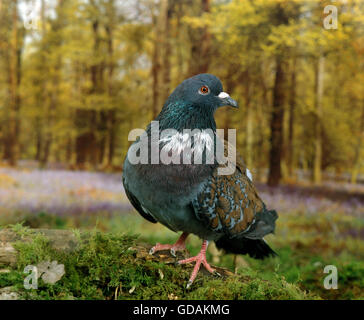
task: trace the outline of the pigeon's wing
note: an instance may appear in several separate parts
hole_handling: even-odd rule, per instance
[[[258,195],[256,189],[251,180],[250,172],[247,169],[241,156],[236,151],[236,159],[232,164],[236,169],[234,173],[227,175],[218,175],[218,168],[215,169],[211,177],[207,180],[204,188],[191,203],[193,207],[197,217],[205,223],[213,231],[224,234],[230,238],[243,235],[248,238],[255,239],[260,239],[265,235],[274,231],[274,222],[277,217],[275,211],[268,211],[263,202]],[[227,157],[227,149],[233,147],[224,141],[225,153]],[[220,164],[219,169],[225,166]]]
[[[148,213],[143,208],[143,207],[136,197],[129,191],[125,183],[123,183],[124,185],[125,192],[129,200],[133,206],[139,213],[142,217],[149,221],[153,223],[157,223],[157,221]]]

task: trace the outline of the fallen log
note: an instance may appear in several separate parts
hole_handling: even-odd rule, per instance
[[[24,234],[16,232],[10,229],[2,229],[0,232],[0,265],[7,266],[12,266],[16,264],[17,258],[17,252],[13,245],[18,241],[22,241],[27,242],[32,241],[32,236],[37,234],[41,234],[47,238],[50,242],[51,246],[55,249],[60,250],[73,250],[77,248],[78,241],[76,235],[72,231],[64,230],[42,229],[33,229]]]

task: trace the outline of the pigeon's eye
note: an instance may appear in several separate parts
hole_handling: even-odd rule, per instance
[[[203,86],[199,89],[199,93],[203,95],[205,95],[209,93],[209,89],[208,87],[204,85],[205,86]]]

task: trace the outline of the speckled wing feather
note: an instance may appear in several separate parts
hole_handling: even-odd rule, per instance
[[[252,182],[247,175],[246,171],[246,167],[241,156],[236,153],[236,160],[234,164],[236,168],[235,172],[230,175],[218,175],[217,167],[212,175],[208,180],[204,189],[192,202],[194,210],[198,218],[206,223],[210,229],[218,233],[222,233],[231,238],[243,235],[252,239],[261,238],[268,233],[273,232],[274,228],[274,217],[272,226],[271,221],[265,222],[263,217],[268,212],[263,202],[258,195],[256,190]],[[225,157],[227,154],[227,143],[225,140]]]

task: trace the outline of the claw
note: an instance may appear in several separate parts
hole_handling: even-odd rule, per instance
[[[213,274],[218,277],[222,277],[222,275],[218,272],[215,270]]]
[[[215,269],[214,269],[207,263],[206,256],[206,250],[208,245],[208,241],[204,239],[200,253],[197,256],[182,260],[178,261],[178,264],[184,264],[192,262],[195,262],[195,265],[193,271],[189,280],[187,284],[187,289],[190,288],[190,287],[195,279],[200,268],[201,264],[203,264],[206,269],[207,270],[211,273],[215,274],[216,273],[218,274]]]
[[[170,250],[171,255],[174,257],[176,257],[176,253],[177,251],[181,251],[186,249],[185,244],[186,239],[188,235],[187,233],[183,233],[180,237],[175,244],[171,245],[172,244],[162,244],[158,243],[153,247],[150,249],[149,254],[153,255],[155,253],[159,251],[168,250]]]
[[[191,286],[193,282],[194,281],[189,280],[187,284],[186,289],[189,289]]]

